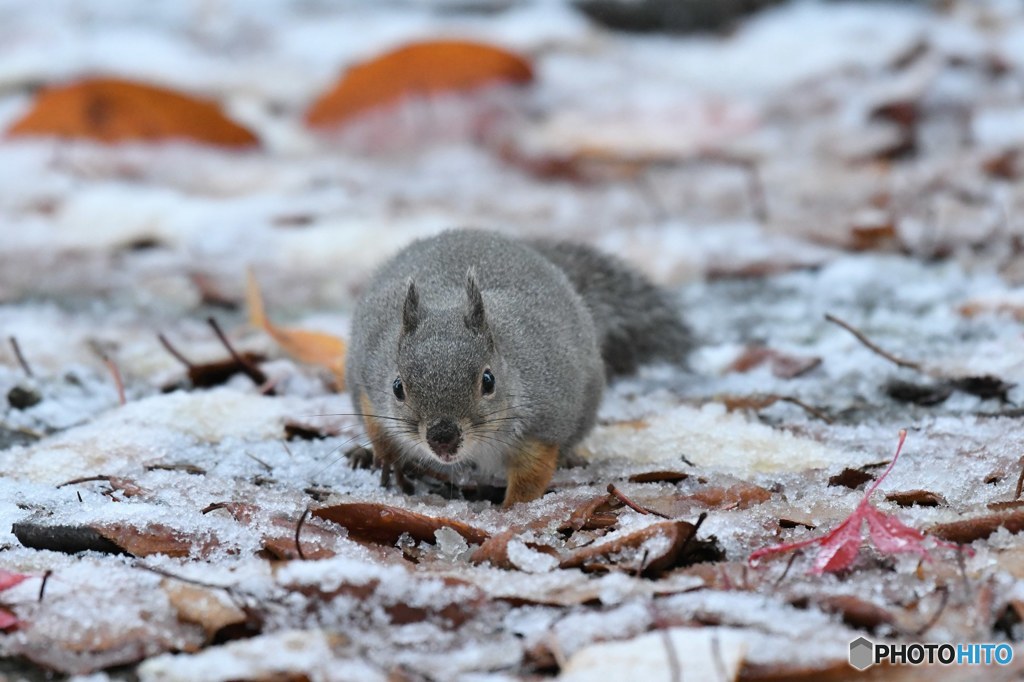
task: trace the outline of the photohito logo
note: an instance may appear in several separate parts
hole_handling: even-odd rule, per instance
[[[916,665],[927,664],[956,665],[1007,665],[1013,660],[1013,648],[1007,643],[961,643],[957,644],[943,643],[906,643],[878,644],[872,642],[864,637],[859,637],[849,643],[849,662],[851,666],[862,671],[877,663],[886,662],[890,664]]]

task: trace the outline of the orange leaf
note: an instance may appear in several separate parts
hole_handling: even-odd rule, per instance
[[[533,79],[532,67],[524,58],[508,51],[482,43],[454,40],[441,40],[416,43],[404,46],[371,60],[354,66],[345,73],[334,88],[319,98],[306,113],[306,121],[311,126],[324,127],[340,124],[370,109],[395,102],[409,95],[468,90],[495,83],[527,83]]]
[[[252,132],[227,118],[215,103],[190,96],[169,89],[118,79],[89,79],[47,89],[39,94],[32,109],[8,129],[8,136],[54,136],[66,138],[85,138],[107,143],[131,141],[163,141],[171,139],[185,139],[197,142],[230,147],[254,146],[259,141]]]
[[[285,352],[301,362],[323,366],[332,372],[339,391],[345,388],[345,368],[346,344],[343,339],[325,333],[296,329],[281,328],[271,323],[266,316],[261,292],[254,275],[249,271],[246,298],[250,313],[250,321],[252,325],[263,329],[275,339]]]

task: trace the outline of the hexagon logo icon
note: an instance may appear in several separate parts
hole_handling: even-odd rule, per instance
[[[850,642],[849,655],[849,663],[857,669],[862,671],[874,664],[874,657],[873,652],[874,644],[862,636]]]

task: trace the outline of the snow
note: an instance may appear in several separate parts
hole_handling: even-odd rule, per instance
[[[999,640],[993,619],[1022,592],[1019,536],[1004,528],[974,542],[961,570],[950,550],[936,547],[932,565],[865,550],[846,574],[808,577],[809,556],[745,565],[755,548],[820,535],[844,520],[864,493],[828,483],[846,467],[877,475],[891,458],[900,428],[909,429],[905,452],[871,502],[916,529],[991,513],[988,504],[1013,501],[1020,468],[1019,403],[1022,397],[1022,178],[984,170],[996,154],[1021,152],[1024,13],[1016,2],[957,0],[941,10],[918,4],[796,2],[756,15],[725,36],[630,35],[605,31],[563,2],[525,1],[503,11],[470,12],[430,3],[169,2],[149,4],[0,1],[0,127],[31,107],[33,87],[96,72],[135,77],[213,98],[262,138],[260,151],[232,152],[184,144],[120,146],[29,140],[0,141],[0,567],[32,576],[0,596],[24,626],[0,637],[0,657],[98,682],[125,669],[143,681],[299,678],[513,680],[558,669],[563,679],[667,676],[669,640],[687,679],[734,679],[744,665],[809,677],[845,670],[847,642],[864,633],[816,600],[851,595],[891,612],[897,625],[869,636],[899,636],[928,622],[946,589],[950,604],[924,638],[953,641]],[[412,240],[454,225],[475,225],[521,236],[564,236],[616,253],[677,294],[698,342],[688,371],[656,365],[610,386],[575,467],[559,468],[548,496],[506,511],[488,501],[460,499],[457,486],[420,479],[411,495],[380,487],[379,471],[349,468],[346,451],[366,442],[348,396],[332,393],[322,371],[287,358],[268,336],[245,325],[245,311],[206,305],[196,275],[229,300],[242,303],[246,269],[255,271],[274,322],[346,336],[354,303],[372,267]],[[519,50],[533,61],[538,81],[524,92],[496,94],[507,136],[478,144],[467,137],[476,110],[460,98],[414,105],[365,124],[388,135],[383,144],[318,136],[301,124],[302,112],[346,67],[411,39],[469,37]],[[697,539],[714,541],[725,558],[644,577],[639,569],[669,543],[661,534],[585,569],[558,567],[574,551],[619,541],[663,519],[619,506],[612,529],[560,530],[575,510],[606,493],[609,482],[639,505],[690,523],[707,511]],[[495,536],[510,530],[505,569],[473,559],[480,546],[446,525],[427,542],[404,533],[394,545],[367,542],[338,524],[307,516],[299,534],[308,560],[267,558],[292,551],[303,511],[345,502],[375,503],[458,521]],[[182,542],[184,556],[81,554],[25,547],[13,527],[27,524],[160,533]],[[160,346],[160,332],[197,365],[228,356],[204,320],[215,315],[237,350],[263,353],[277,395],[266,395],[242,374],[214,388],[189,389],[184,367]],[[1008,405],[959,391],[933,407],[896,401],[884,389],[890,378],[926,384],[990,373],[1011,384]],[[218,641],[176,609],[169,585],[188,586],[259,621]],[[822,362],[798,378],[729,368],[751,345]],[[528,158],[569,160],[585,179],[537,176],[498,153],[505,143]],[[922,365],[922,372],[893,366],[824,314],[847,320],[885,350]],[[851,229],[890,222],[895,240],[855,251]],[[899,507],[887,493],[933,491],[946,501],[937,507]],[[905,100],[917,105],[909,131],[876,110]],[[682,482],[634,483],[628,477],[658,470],[687,473]],[[324,430],[322,440],[284,439],[289,421]],[[14,388],[38,392],[39,404],[15,408],[4,400]],[[118,367],[127,386],[122,407],[103,353]],[[917,150],[904,159],[885,156],[907,134]],[[741,490],[762,490],[768,501],[728,500]],[[22,369],[7,339],[17,338],[33,377]]]

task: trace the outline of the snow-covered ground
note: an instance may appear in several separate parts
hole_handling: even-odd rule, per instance
[[[215,99],[262,140],[259,150],[234,152],[182,144],[109,146],[48,140],[0,140],[0,415],[0,568],[32,576],[0,596],[21,624],[0,636],[0,677],[60,673],[147,680],[496,680],[562,675],[567,679],[674,679],[753,679],[848,674],[847,643],[859,636],[944,642],[1018,642],[1024,634],[1024,513],[1019,498],[1024,360],[1024,6],[997,0],[920,4],[796,3],[756,16],[725,37],[619,34],[596,26],[566,3],[534,0],[473,12],[464,5],[396,2],[24,2],[0,0],[0,128],[24,115],[36,86],[96,74],[130,77]],[[581,240],[619,254],[677,293],[699,340],[689,371],[654,366],[611,386],[579,466],[559,470],[548,496],[508,511],[473,497],[473,481],[416,480],[413,495],[380,487],[380,472],[350,468],[345,451],[364,441],[349,401],[322,370],[297,363],[245,320],[246,269],[257,274],[274,321],[345,336],[355,300],[371,268],[410,240],[458,225]],[[505,119],[495,138],[472,138],[477,98],[441,98],[382,113],[348,135],[322,135],[304,127],[302,113],[347,67],[409,40],[464,36],[516,50],[533,61],[537,80],[525,90],[492,94]],[[971,544],[973,555],[933,546],[931,563],[865,548],[849,570],[810,576],[811,553],[747,564],[754,549],[822,534],[842,521],[864,494],[864,482],[829,484],[847,468],[877,476],[892,457],[900,428],[909,430],[905,451],[872,500],[908,525]],[[267,396],[241,373],[210,389],[190,387],[186,368],[160,345],[160,333],[194,364],[225,360],[227,353],[205,321],[216,316],[237,349],[260,354],[275,391]],[[343,512],[398,532],[374,536],[303,511],[360,503]],[[824,315],[840,318],[913,367],[897,367]],[[672,521],[606,500],[608,485]],[[993,679],[1020,669],[959,669],[962,679]],[[127,402],[122,407],[106,357],[123,375]],[[692,543],[677,535],[708,513]],[[892,679],[916,679],[911,668],[889,668]],[[32,377],[16,359],[10,339],[16,338]],[[317,437],[286,439],[292,424]],[[986,517],[954,532],[942,524]]]

